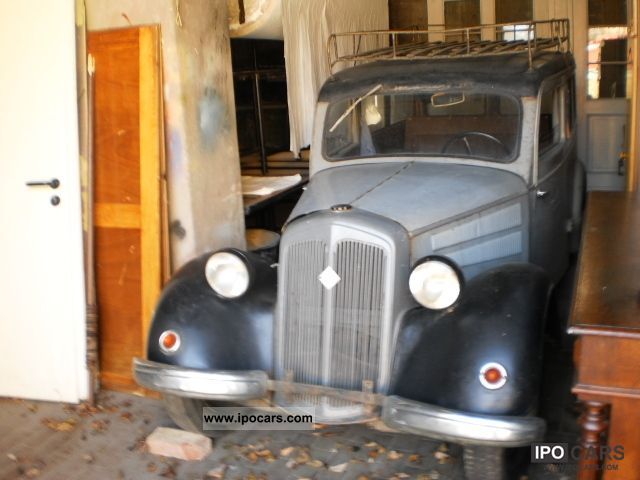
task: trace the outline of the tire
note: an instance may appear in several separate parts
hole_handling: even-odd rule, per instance
[[[523,454],[525,449],[507,449],[498,447],[480,446],[466,446],[463,450],[463,463],[466,480],[517,480],[522,473],[523,459]]]
[[[163,397],[163,402],[169,416],[177,426],[184,430],[197,433],[202,433],[211,437],[214,431],[204,431],[202,428],[202,407],[212,406],[211,403],[204,400],[183,397],[175,395],[165,394]]]
[[[203,418],[203,407],[213,408],[218,407],[231,407],[248,408],[236,403],[204,400],[168,394],[163,394],[163,401],[165,408],[169,416],[177,426],[184,430],[205,435],[214,438],[229,431],[222,428],[214,430],[205,430],[202,428]],[[249,407],[248,413],[260,413],[260,409],[253,407]],[[229,413],[220,411],[217,413]]]

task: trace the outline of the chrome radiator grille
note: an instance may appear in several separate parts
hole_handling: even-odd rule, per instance
[[[287,245],[282,261],[281,302],[279,313],[279,338],[277,346],[279,362],[278,377],[295,382],[322,385],[352,390],[376,389],[379,375],[381,346],[385,317],[385,279],[387,270],[387,253],[379,246],[355,240],[341,240],[328,249],[325,241],[301,241]],[[317,276],[329,265],[334,269],[341,279],[332,290],[324,289]],[[295,401],[316,403],[322,400],[296,396]],[[325,399],[335,407],[349,403]]]
[[[375,381],[377,377],[379,360],[381,332],[383,317],[384,300],[383,293],[385,258],[384,251],[378,247],[351,241],[345,241],[338,244],[336,251],[335,270],[342,279],[334,289],[332,311],[333,322],[329,372],[331,386],[348,389],[359,390],[363,388],[363,381]]]
[[[285,291],[281,329],[282,335],[281,347],[283,351],[282,364],[285,376],[293,374],[293,378],[288,379],[301,383],[320,384],[322,377],[322,357],[324,288],[317,278],[318,274],[325,268],[325,243],[321,241],[305,241],[288,247],[284,286]]]

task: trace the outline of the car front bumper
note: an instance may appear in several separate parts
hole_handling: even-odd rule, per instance
[[[378,404],[381,408],[381,420],[389,427],[397,431],[406,432],[463,444],[486,445],[509,447],[525,446],[542,439],[545,429],[545,422],[541,418],[529,416],[508,416],[486,415],[464,412],[396,397],[345,391],[319,386],[301,386],[306,389],[313,389],[315,394],[333,394],[350,400]],[[134,376],[140,385],[159,392],[193,398],[227,401],[245,401],[266,398],[271,390],[295,388],[296,384],[272,381],[264,371],[208,371],[191,369],[134,358]]]

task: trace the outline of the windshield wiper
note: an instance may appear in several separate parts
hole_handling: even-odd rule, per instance
[[[357,105],[370,96],[382,88],[382,84],[378,84],[366,93],[361,96],[352,104],[348,107],[345,111],[336,121],[329,130],[331,134],[343,120],[355,109]]]

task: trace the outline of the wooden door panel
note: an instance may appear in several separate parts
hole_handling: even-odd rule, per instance
[[[94,214],[96,245],[96,276],[99,316],[100,376],[103,387],[128,391],[139,390],[132,377],[131,364],[133,357],[145,355],[148,326],[161,286],[162,245],[160,193],[163,189],[162,134],[161,124],[159,30],[154,26],[93,32],[88,35],[88,50],[95,60],[95,148],[95,195]]]

